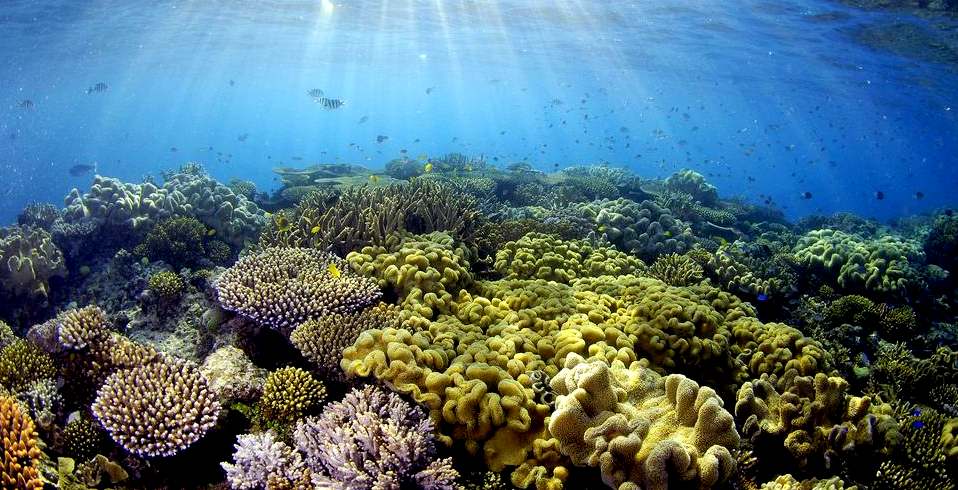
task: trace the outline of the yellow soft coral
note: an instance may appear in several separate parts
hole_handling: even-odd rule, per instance
[[[539,279],[567,283],[577,278],[605,275],[622,275],[644,270],[646,265],[639,259],[609,247],[594,246],[583,240],[562,240],[554,236],[538,233],[529,233],[516,241],[509,242],[502,246],[495,258],[495,270],[509,279]]]

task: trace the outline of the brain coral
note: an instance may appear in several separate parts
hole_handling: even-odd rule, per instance
[[[28,298],[44,298],[48,295],[50,286],[49,282],[52,277],[64,277],[66,273],[65,261],[62,252],[54,243],[50,234],[39,228],[14,226],[0,229],[0,290],[13,296],[20,296]]]
[[[504,243],[496,254],[494,268],[507,279],[539,279],[567,283],[578,277],[591,277],[605,275],[623,275],[643,270],[646,266],[641,260],[611,248],[598,246],[594,247],[584,240],[562,240],[554,236],[537,233],[530,233],[515,241]]]
[[[663,377],[637,363],[627,368],[618,360],[610,366],[602,360],[587,361],[576,353],[565,358],[564,368],[552,379],[551,386],[557,394],[556,409],[549,420],[549,432],[559,440],[561,452],[569,456],[574,464],[600,467],[604,483],[612,488],[662,490],[689,483],[701,488],[711,487],[724,480],[734,471],[735,463],[729,449],[737,447],[739,440],[732,416],[723,407],[723,402],[714,391],[680,375],[674,374]]]
[[[0,396],[0,439],[3,443],[2,461],[0,461],[0,482],[3,488],[23,490],[39,490],[43,488],[43,483],[39,474],[41,450],[38,444],[38,434],[30,417],[22,412],[18,404],[14,399],[4,396]]]
[[[215,282],[219,302],[225,309],[236,312],[257,322],[287,333],[306,320],[337,313],[344,314],[356,311],[376,302],[381,294],[374,281],[351,274],[345,262],[334,255],[313,249],[295,248],[271,248],[257,254],[244,257],[221,275]]]
[[[349,264],[357,273],[377,279],[381,288],[392,288],[399,298],[403,310],[415,313],[426,318],[432,318],[434,314],[447,312],[453,296],[472,282],[472,275],[469,271],[469,252],[462,244],[457,244],[450,235],[440,232],[434,232],[427,235],[394,234],[389,237],[385,246],[371,246],[363,248],[360,252],[352,252],[346,257]]]
[[[695,240],[689,226],[672,216],[668,210],[649,200],[639,203],[623,198],[613,200],[603,200],[577,205],[578,213],[594,222],[600,235],[620,249],[637,255],[648,262],[665,253],[682,253],[690,249]]]
[[[707,384],[730,396],[749,376],[748,365],[738,358],[745,350],[735,342],[732,327],[758,328],[762,323],[743,322],[755,312],[734,296],[704,284],[682,288],[670,287],[655,279],[629,276],[577,279],[568,285],[541,280],[477,281],[472,293],[460,292],[451,305],[450,312],[430,321],[405,321],[403,328],[372,329],[362,333],[353,345],[344,351],[341,366],[349,376],[375,376],[396,391],[407,394],[427,408],[444,441],[462,441],[468,451],[484,455],[489,468],[497,471],[556,453],[541,436],[545,418],[552,410],[536,392],[536,380],[529,373],[542,370],[546,376],[555,376],[571,353],[629,364],[643,358],[656,373],[693,373]],[[528,471],[512,478],[541,479]]]
[[[96,418],[118,444],[133,453],[144,457],[171,456],[188,447],[201,438],[216,422],[221,406],[196,367],[182,360],[170,358],[163,358],[156,362],[115,372],[103,384],[91,409]]]
[[[869,240],[865,240],[855,235],[829,229],[812,230],[801,238],[795,247],[794,254],[797,261],[808,269],[823,274],[825,278],[847,291],[869,291],[877,293],[900,294],[918,284],[919,276],[912,263],[921,259],[923,254],[918,244],[888,235]]]

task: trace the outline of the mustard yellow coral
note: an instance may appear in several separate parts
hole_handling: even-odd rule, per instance
[[[315,411],[325,401],[326,395],[325,386],[309,373],[301,369],[293,367],[287,367],[272,372],[266,379],[259,405],[261,415],[268,421],[288,425]]]
[[[2,460],[0,464],[0,482],[5,489],[29,490],[38,490],[44,488],[39,473],[41,451],[38,445],[38,435],[33,422],[27,414],[21,411],[20,407],[14,399],[0,395],[0,439],[3,443]]]
[[[541,279],[566,283],[580,277],[591,277],[605,275],[622,275],[644,270],[646,265],[639,259],[609,247],[594,246],[583,240],[562,240],[555,236],[538,233],[529,233],[518,240],[504,244],[496,254],[494,268],[507,279]]]

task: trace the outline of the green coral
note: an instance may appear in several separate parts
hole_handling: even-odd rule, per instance
[[[46,379],[52,379],[56,374],[56,369],[52,357],[31,341],[20,339],[16,339],[3,348],[0,352],[0,385],[12,392],[16,393],[24,389],[33,382]]]
[[[207,235],[207,227],[196,218],[180,216],[161,221],[149,231],[143,241],[134,248],[134,254],[154,260],[162,260],[176,269],[195,266],[205,255],[204,241]]]
[[[579,277],[592,277],[604,275],[624,275],[645,270],[645,264],[639,259],[608,247],[594,246],[583,240],[574,240],[564,241],[554,236],[536,233],[529,233],[518,240],[504,244],[496,255],[494,268],[507,279],[539,279],[567,283]]]
[[[175,272],[165,270],[154,273],[150,276],[148,282],[148,289],[155,294],[162,300],[171,301],[179,298],[185,290],[186,285],[182,278]]]
[[[298,420],[317,411],[326,398],[326,389],[322,382],[318,381],[309,372],[293,367],[285,367],[272,372],[266,379],[258,406],[260,414],[268,425],[278,424],[282,427],[289,427]]]

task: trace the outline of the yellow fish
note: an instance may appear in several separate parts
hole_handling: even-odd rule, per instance
[[[468,165],[463,169],[467,172],[471,172],[473,170],[471,165]]]
[[[330,274],[333,278],[337,278],[337,279],[341,277],[341,274],[338,268],[335,264],[331,263],[328,266],[328,270]]]
[[[424,167],[424,171],[427,173],[431,172],[433,169],[433,164],[431,163],[426,163]]]
[[[672,232],[667,230],[662,234],[667,237],[672,237]]]
[[[369,179],[371,183],[375,183],[379,182],[380,178],[378,175],[371,175],[373,174],[369,175]]]
[[[428,156],[425,154],[420,154],[417,158],[417,160],[423,162],[427,160]]]
[[[274,215],[274,222],[276,226],[279,231],[287,231],[289,228],[289,224],[288,220],[285,215],[280,214],[278,215]]]
[[[213,236],[217,233],[215,229],[209,229],[207,233],[207,236]]]
[[[598,227],[598,231],[600,232],[604,232],[606,228],[605,225],[601,225]]]
[[[311,227],[311,234],[315,235],[316,234],[320,231],[320,226],[318,225]]]

